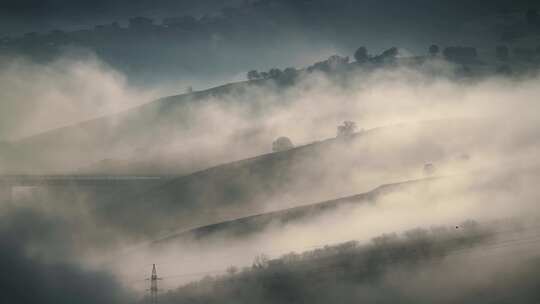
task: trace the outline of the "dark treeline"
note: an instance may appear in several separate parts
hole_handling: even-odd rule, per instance
[[[494,29],[503,43],[510,43],[530,34],[539,33],[540,25],[537,11],[524,5],[517,12],[504,10],[504,1],[492,1],[488,3],[466,3],[459,15],[453,17],[453,10],[447,10],[445,15],[436,15],[448,4],[418,3],[422,5],[405,5],[401,2],[390,1],[382,6],[377,5],[371,8],[385,16],[377,19],[366,13],[362,3],[355,1],[294,1],[262,0],[248,1],[235,7],[225,7],[218,13],[194,17],[190,15],[169,16],[159,21],[145,17],[131,17],[126,26],[117,21],[97,25],[93,28],[73,31],[55,30],[46,33],[30,32],[21,37],[0,37],[0,54],[12,54],[23,55],[39,61],[48,61],[64,53],[66,48],[82,48],[91,50],[108,63],[130,75],[140,72],[159,71],[163,77],[185,73],[198,74],[234,74],[247,69],[251,66],[267,66],[280,61],[287,57],[286,53],[280,53],[281,48],[289,48],[296,43],[298,52],[313,50],[315,46],[328,45],[328,41],[345,49],[349,49],[357,43],[360,36],[365,36],[368,44],[380,43],[378,37],[362,32],[373,27],[387,35],[393,35],[397,29],[410,31],[409,36],[415,36],[415,28],[401,27],[400,22],[408,24],[409,16],[438,34],[428,38],[434,41],[454,41],[444,35],[455,30],[441,20],[452,20],[457,24],[476,18],[480,14],[489,13],[500,17]],[[287,78],[293,75],[293,70],[280,72]],[[396,38],[390,40],[397,44],[407,43]],[[529,51],[517,50],[516,54],[526,55]],[[341,23],[328,16],[340,16]],[[270,70],[267,76],[279,72]]]
[[[367,69],[395,66],[404,66],[417,67],[434,59],[443,60],[461,67],[457,72],[457,76],[471,76],[474,69],[492,68],[491,72],[508,75],[513,73],[512,65],[521,65],[519,71],[525,71],[536,70],[540,63],[540,45],[536,48],[516,48],[511,50],[507,45],[499,45],[491,51],[489,58],[481,58],[476,48],[468,46],[448,46],[442,49],[434,43],[426,49],[426,54],[422,56],[401,56],[398,47],[392,47],[378,54],[369,54],[367,47],[359,47],[354,54],[355,61],[351,62],[349,56],[332,55],[328,59],[317,62],[305,68],[300,69],[289,67],[282,70],[278,68],[272,68],[267,71],[250,70],[246,76],[249,81],[274,79],[278,84],[293,84],[300,76],[316,72],[322,72],[328,74],[339,74],[345,71],[353,71],[358,68]]]
[[[414,281],[416,276],[427,266],[434,267],[452,255],[470,251],[483,244],[491,244],[495,235],[490,229],[473,221],[467,221],[456,227],[434,227],[429,230],[420,228],[407,231],[401,235],[387,234],[374,238],[370,244],[362,245],[354,241],[317,249],[298,254],[290,253],[273,260],[261,255],[256,257],[252,266],[240,270],[235,267],[230,267],[225,275],[214,277],[209,276],[162,295],[161,303],[324,303],[339,299],[339,303],[357,303],[362,300],[384,303],[429,303],[429,295],[425,298],[400,289],[400,285],[405,285],[407,280]],[[511,285],[524,278],[508,276],[509,281],[493,280],[480,291],[463,290],[459,291],[458,299],[463,303],[472,303],[491,288],[498,287],[502,283],[509,285],[495,291],[499,293],[511,292]],[[521,289],[520,299],[531,304],[534,287],[529,284]],[[404,278],[392,278],[392,273],[405,274]],[[428,292],[431,284],[425,281],[424,292]],[[445,296],[441,295],[439,302],[445,302]],[[511,229],[521,229],[508,224]],[[538,279],[539,274],[537,270],[534,274]]]

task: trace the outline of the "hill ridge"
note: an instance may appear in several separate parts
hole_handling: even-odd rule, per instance
[[[365,203],[371,203],[378,197],[401,187],[440,180],[449,176],[438,176],[391,183],[387,183],[378,186],[369,191],[348,196],[344,196],[328,200],[300,205],[294,207],[282,209],[226,220],[208,225],[204,225],[184,230],[151,242],[154,244],[164,243],[172,240],[192,237],[196,239],[202,239],[221,232],[230,232],[234,229],[233,234],[239,230],[249,231],[248,234],[253,234],[262,230],[274,221],[287,221],[296,220],[318,213],[323,213],[323,212],[346,204]],[[258,220],[262,221],[262,227],[247,229],[248,230],[232,226],[237,224],[242,225],[258,224],[253,222]]]

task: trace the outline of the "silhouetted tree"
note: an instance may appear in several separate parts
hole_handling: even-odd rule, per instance
[[[376,56],[371,59],[374,62],[381,63],[390,62],[394,60],[397,57],[398,53],[399,53],[397,48],[395,47],[393,47],[384,51],[379,55]]]
[[[284,263],[288,264],[289,263],[294,263],[300,261],[301,259],[300,255],[297,254],[293,252],[291,252],[289,253],[284,255],[280,258],[282,259]]]
[[[437,56],[439,54],[440,50],[438,45],[437,45],[434,44],[429,47],[429,54],[433,57]]]
[[[430,176],[434,174],[436,170],[435,166],[433,164],[429,163],[428,163],[424,165],[423,171],[425,176]]]
[[[396,47],[392,47],[392,48],[385,50],[382,54],[382,56],[387,57],[396,57],[398,54],[398,49]]]
[[[344,57],[337,55],[331,55],[326,61],[330,70],[336,70],[345,67],[349,62],[349,57]]]
[[[268,267],[269,262],[269,258],[264,254],[259,254],[261,255],[257,255],[254,259],[253,265],[252,267],[256,269],[263,269]]]
[[[287,137],[278,137],[272,144],[272,151],[275,152],[285,151],[294,148],[294,146],[291,140]]]
[[[297,76],[298,72],[294,67],[289,67],[285,69],[284,68],[283,74],[284,72],[284,76],[289,77],[293,77]]]
[[[268,75],[269,73],[269,77],[273,79],[277,79],[281,77],[283,73],[280,69],[276,68],[272,68],[274,69],[269,70]]]
[[[293,83],[298,76],[299,74],[297,70],[293,67],[289,67],[285,69],[284,68],[282,75],[282,81],[289,84]]]
[[[398,239],[398,237],[396,233],[391,233],[389,234],[385,234],[372,238],[372,241],[374,245],[379,247],[387,245],[397,241]]]
[[[355,57],[356,62],[360,63],[364,63],[365,62],[369,59],[368,52],[366,47],[359,47],[354,54],[354,59]]]
[[[310,72],[316,71],[329,72],[341,69],[345,67],[346,67],[349,62],[349,57],[344,57],[337,55],[333,55],[324,61],[318,62],[307,68],[307,71]]]
[[[502,45],[496,47],[496,56],[498,60],[503,61],[507,61],[509,58],[509,50],[507,46]]]
[[[256,70],[252,70],[248,72],[247,73],[247,79],[250,80],[255,80],[261,78],[261,77],[258,71]]]
[[[337,137],[340,138],[347,138],[351,137],[354,133],[357,127],[355,122],[351,121],[344,121],[343,124],[337,127]]]

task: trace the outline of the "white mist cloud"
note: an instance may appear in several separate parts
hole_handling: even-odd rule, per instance
[[[22,58],[0,58],[0,139],[16,139],[85,120],[112,113],[149,101],[157,96],[156,92],[138,89],[129,85],[124,76],[96,58],[76,59],[65,57],[46,64],[31,62]]]
[[[265,193],[254,197],[251,201],[263,210],[273,210],[366,191],[380,184],[422,177],[422,165],[429,160],[435,162],[439,175],[453,175],[451,179],[386,196],[373,206],[350,207],[298,224],[285,225],[277,224],[258,236],[241,240],[231,237],[215,240],[213,245],[190,248],[181,244],[159,252],[141,250],[130,258],[126,258],[117,271],[128,277],[131,263],[138,264],[153,258],[164,265],[163,274],[202,272],[225,268],[230,265],[248,266],[256,254],[272,252],[274,256],[294,250],[301,251],[311,246],[357,239],[366,241],[382,233],[397,232],[418,227],[456,224],[468,219],[488,221],[504,217],[519,217],[536,214],[534,205],[539,196],[535,186],[538,179],[538,104],[535,97],[540,93],[536,78],[517,79],[493,78],[465,82],[445,77],[431,77],[429,72],[406,69],[397,69],[356,75],[344,85],[317,74],[294,87],[280,91],[272,88],[251,88],[247,92],[222,98],[212,98],[193,113],[204,122],[191,129],[193,138],[220,151],[220,144],[226,146],[234,131],[257,126],[259,131],[249,148],[240,144],[225,152],[228,157],[261,153],[269,148],[272,139],[280,135],[290,136],[295,142],[307,142],[335,135],[335,126],[343,120],[355,120],[362,127],[394,126],[380,130],[348,146],[337,146],[315,156],[313,160],[300,160],[292,165],[300,167],[280,193]],[[251,176],[245,182],[245,188],[255,187],[259,181]],[[254,113],[248,101],[265,106],[263,111]],[[464,162],[459,156],[465,153],[471,158]],[[206,186],[205,193],[213,193],[214,189]]]
[[[120,117],[103,133],[88,132],[85,153],[76,153],[81,149],[43,151],[61,156],[61,162],[83,166],[107,156],[116,157],[115,151],[144,147],[149,153],[132,152],[137,157],[158,163],[167,168],[179,163],[183,173],[228,161],[270,152],[271,143],[277,136],[289,136],[297,145],[335,136],[335,127],[345,120],[354,120],[363,129],[391,126],[369,132],[357,142],[346,145],[338,144],[295,160],[289,167],[289,180],[277,191],[257,192],[241,205],[229,207],[220,185],[207,185],[202,178],[198,196],[218,203],[205,205],[200,214],[181,209],[183,200],[156,202],[130,200],[125,209],[105,220],[95,218],[89,207],[98,203],[82,193],[60,198],[55,207],[41,205],[41,212],[71,219],[67,227],[81,234],[74,246],[81,264],[99,264],[105,257],[116,256],[140,237],[131,227],[155,231],[172,227],[181,228],[193,223],[208,224],[226,217],[236,217],[363,192],[383,183],[402,181],[422,176],[422,166],[427,162],[435,162],[439,174],[460,174],[467,177],[432,187],[389,195],[372,206],[340,209],[334,213],[299,224],[285,225],[277,224],[258,236],[242,240],[225,237],[213,245],[197,244],[195,249],[174,246],[158,253],[137,248],[133,255],[123,253],[118,263],[104,266],[129,281],[144,275],[144,266],[156,261],[165,266],[161,273],[167,275],[223,269],[230,265],[249,265],[256,254],[270,252],[277,254],[321,244],[356,239],[366,240],[381,233],[439,224],[450,224],[471,218],[493,219],[503,216],[520,216],[535,209],[537,175],[519,175],[508,188],[508,176],[513,170],[530,169],[534,172],[538,166],[538,78],[514,79],[490,78],[466,82],[443,76],[452,74],[451,68],[437,62],[420,70],[404,68],[358,72],[342,82],[317,74],[311,75],[293,87],[259,86],[240,87],[228,94],[208,96],[196,101],[171,101],[165,108],[151,108],[142,120]],[[7,64],[11,73],[0,72],[4,85],[13,87],[14,91],[5,90],[3,108],[14,107],[9,115],[20,120],[7,119],[1,131],[12,137],[21,136],[123,109],[150,99],[153,93],[130,87],[122,76],[98,62],[78,62],[65,59],[46,66],[20,61]],[[251,170],[245,177],[229,176],[240,184],[239,191],[267,187],[267,181],[257,179]],[[132,214],[132,203],[149,204],[149,212]],[[117,218],[124,215],[132,226],[117,230]],[[463,153],[469,154],[470,161],[458,160]],[[472,171],[481,178],[475,181],[467,174]],[[134,166],[126,158],[125,163],[128,170]],[[260,166],[261,176],[270,169]],[[213,216],[201,216],[206,211]]]

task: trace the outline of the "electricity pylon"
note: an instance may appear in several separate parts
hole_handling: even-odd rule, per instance
[[[156,304],[158,301],[158,280],[163,280],[157,276],[157,273],[155,264],[153,264],[152,273],[150,278],[145,280],[150,280],[150,290],[149,288],[150,294],[150,303],[152,304]]]

